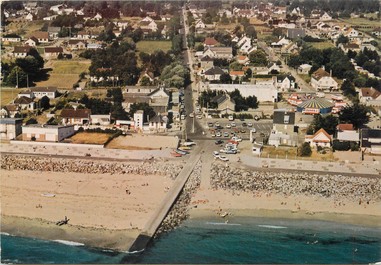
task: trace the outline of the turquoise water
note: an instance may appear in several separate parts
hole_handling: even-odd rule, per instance
[[[305,221],[253,218],[237,218],[230,218],[228,225],[221,219],[188,220],[179,228],[154,240],[150,247],[140,254],[132,254],[109,252],[87,248],[83,246],[70,246],[59,243],[40,240],[3,235],[1,243],[2,251],[1,261],[5,263],[236,263],[295,263],[299,264],[310,263],[336,264],[341,263],[369,263],[381,261],[381,229],[369,228],[318,221]]]

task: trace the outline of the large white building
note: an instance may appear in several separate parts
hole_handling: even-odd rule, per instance
[[[64,139],[73,135],[74,133],[74,125],[63,126],[61,125],[46,125],[33,124],[27,125],[22,127],[22,137],[23,141],[35,141],[54,142],[58,142]]]
[[[278,97],[278,92],[276,87],[272,84],[210,84],[206,87],[211,90],[224,91],[229,93],[235,91],[233,90],[238,89],[243,97],[255,96],[259,102],[276,102]]]
[[[327,90],[331,91],[334,90],[338,90],[338,83],[333,79],[331,75],[322,68],[320,68],[311,75],[311,86],[317,90],[318,91],[323,90]]]
[[[3,118],[1,119],[0,120],[0,139],[3,140],[11,140],[16,138],[16,137],[22,133],[22,123],[23,119],[21,118]]]

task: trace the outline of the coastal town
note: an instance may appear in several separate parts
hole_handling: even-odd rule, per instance
[[[381,41],[380,2],[356,0],[292,1],[275,0],[271,1],[104,1],[100,2],[84,1],[2,1],[1,6],[1,93],[0,109],[2,232],[51,240],[59,238],[94,247],[134,252],[145,249],[151,240],[180,226],[185,220],[213,215],[227,225],[235,215],[334,221],[380,228],[381,184]]]

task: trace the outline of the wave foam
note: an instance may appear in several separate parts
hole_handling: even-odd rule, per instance
[[[206,224],[213,225],[228,225],[235,226],[239,226],[242,224],[234,223],[227,223],[223,222],[225,223],[215,222],[206,222]]]
[[[82,243],[70,241],[62,240],[52,240],[55,242],[71,246],[84,246],[84,244]]]
[[[4,232],[0,232],[0,235],[11,236],[9,233]]]
[[[279,229],[285,229],[288,227],[281,226],[267,225],[259,225],[257,226],[266,228]]]

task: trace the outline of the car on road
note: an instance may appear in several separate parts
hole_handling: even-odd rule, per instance
[[[236,136],[234,136],[230,139],[237,142],[241,142],[242,140],[242,139]]]
[[[224,141],[220,139],[218,140],[216,140],[215,143],[217,145],[219,145],[223,143]]]
[[[231,149],[229,150],[228,150],[224,153],[229,154],[237,154],[237,149]]]
[[[194,113],[193,112],[189,114],[189,117],[192,118],[194,117]]]
[[[263,133],[260,133],[261,138],[262,137],[263,137],[267,136]]]
[[[223,135],[225,137],[229,137],[229,133],[228,132],[224,132]]]
[[[220,155],[219,158],[220,160],[225,161],[229,161],[229,159],[225,156]]]
[[[227,129],[230,129],[231,127],[230,123],[229,125],[228,123],[226,126]]]
[[[256,115],[254,118],[257,122],[260,118],[260,117]]]
[[[232,122],[231,125],[231,127],[236,127],[236,123],[234,122]]]
[[[185,120],[186,115],[183,114],[180,116],[181,120]]]
[[[248,127],[252,127],[253,125],[253,123],[249,122],[247,124]]]
[[[253,128],[250,130],[254,133],[256,133],[256,129],[254,128]]]

